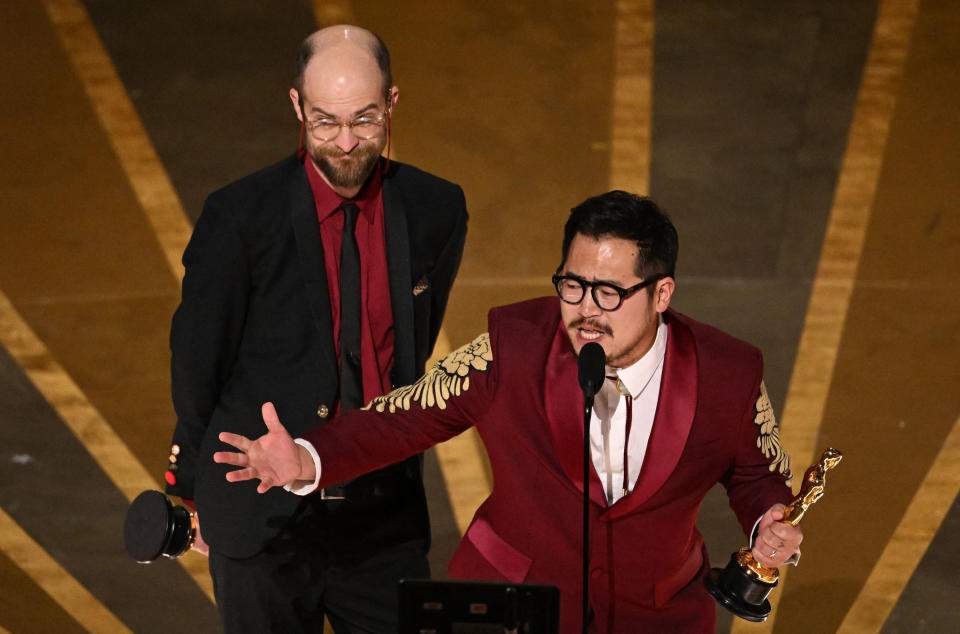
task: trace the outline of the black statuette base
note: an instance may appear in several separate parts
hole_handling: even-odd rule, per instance
[[[143,491],[133,502],[128,509],[124,526],[124,545],[127,552],[137,563],[149,563],[161,557],[175,559],[188,550],[193,541],[191,513],[186,507],[174,505],[164,493],[154,490]]]
[[[739,563],[735,552],[725,569],[713,568],[704,579],[708,592],[724,607],[737,616],[752,622],[764,622],[771,612],[771,606],[766,597],[777,586],[777,582],[767,583],[750,577]]]

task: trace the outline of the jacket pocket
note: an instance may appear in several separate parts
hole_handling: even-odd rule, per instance
[[[517,550],[500,536],[485,518],[476,518],[467,531],[465,537],[476,549],[500,574],[513,583],[522,583],[526,577],[532,564],[532,559]]]
[[[414,335],[416,348],[418,357],[422,354],[424,363],[428,356],[427,352],[430,346],[431,314],[431,292],[430,288],[426,288],[421,293],[414,295],[413,299],[414,321]]]
[[[654,589],[654,596],[655,606],[659,608],[669,601],[695,578],[703,565],[705,558],[702,548],[695,548],[689,555],[679,568],[667,577],[656,582]]]

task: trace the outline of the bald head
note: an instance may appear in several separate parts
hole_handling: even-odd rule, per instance
[[[337,193],[345,198],[354,198],[376,166],[389,138],[390,117],[398,97],[398,88],[392,85],[389,55],[382,41],[370,31],[351,25],[337,25],[317,31],[304,40],[297,57],[298,75],[296,88],[290,89],[289,94],[294,111],[309,133],[302,137],[306,150],[318,172]],[[326,128],[319,134],[316,128],[323,122]],[[358,129],[353,126],[360,120],[365,128]],[[324,136],[332,128],[338,128],[332,136]]]
[[[303,89],[305,72],[310,61],[316,56],[321,56],[334,63],[346,61],[363,63],[361,57],[369,57],[377,67],[382,80],[382,92],[386,92],[393,84],[389,52],[383,41],[371,31],[352,25],[341,24],[324,28],[309,35],[300,45],[296,60],[297,66],[296,89],[301,93]]]

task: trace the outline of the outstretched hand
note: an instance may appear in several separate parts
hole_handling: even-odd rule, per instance
[[[308,453],[296,444],[280,421],[272,403],[268,402],[262,406],[262,415],[268,432],[254,441],[241,435],[225,432],[219,434],[219,440],[236,448],[239,452],[217,451],[213,457],[215,462],[237,466],[242,468],[226,473],[226,479],[230,482],[238,482],[259,479],[260,483],[257,488],[258,493],[264,493],[274,486],[282,486],[299,479],[313,479],[313,474],[301,473],[301,451]],[[313,461],[309,459],[308,472],[314,472]]]

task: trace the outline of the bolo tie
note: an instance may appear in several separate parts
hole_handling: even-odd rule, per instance
[[[623,475],[622,496],[625,497],[629,492],[629,475],[628,452],[629,440],[632,424],[632,396],[627,389],[618,376],[606,376],[607,379],[612,380],[618,393],[626,399],[626,416],[625,433],[623,453]]]

